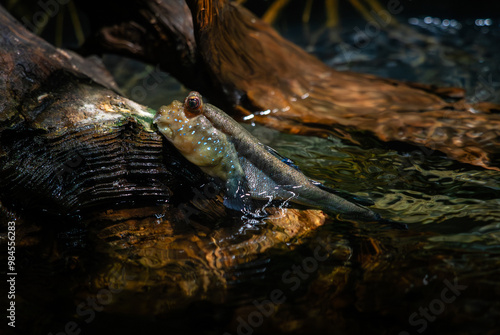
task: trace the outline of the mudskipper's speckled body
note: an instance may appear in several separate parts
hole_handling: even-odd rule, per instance
[[[331,214],[341,214],[349,218],[371,221],[383,221],[378,214],[363,206],[354,203],[320,188],[297,169],[287,164],[285,159],[270,148],[261,143],[231,117],[213,105],[203,103],[201,95],[192,91],[185,100],[184,104],[176,100],[168,106],[161,107],[154,121],[162,134],[191,162],[211,176],[219,178],[226,182],[226,193],[225,206],[242,211],[248,202],[246,200],[252,199],[289,201],[310,207],[322,209]]]

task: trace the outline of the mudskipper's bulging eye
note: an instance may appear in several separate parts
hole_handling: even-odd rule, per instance
[[[188,106],[186,106],[190,109],[196,109],[200,106],[201,102],[200,102],[199,98],[195,97],[190,97],[188,100]]]
[[[202,107],[202,99],[198,92],[193,92],[186,98],[185,103],[185,107],[189,112],[194,113],[201,113]]]

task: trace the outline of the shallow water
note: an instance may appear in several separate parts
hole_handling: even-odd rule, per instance
[[[52,332],[95,334],[101,333],[232,334],[498,334],[500,328],[500,173],[457,163],[426,148],[394,149],[377,142],[369,148],[350,145],[333,138],[325,139],[284,134],[261,126],[248,124],[247,128],[259,139],[293,160],[305,174],[331,187],[374,200],[374,208],[385,217],[409,224],[408,232],[370,224],[343,222],[312,212],[305,217],[280,217],[280,213],[265,221],[221,214],[216,192],[199,202],[202,213],[193,217],[187,225],[165,207],[151,207],[131,214],[134,220],[122,221],[99,217],[82,224],[78,217],[42,217],[24,233],[28,247],[30,234],[44,241],[20,253],[23,274],[17,278],[23,307],[21,332],[45,334]],[[498,19],[494,19],[487,33],[465,20],[458,31],[426,26],[420,28],[452,45],[441,50],[436,46],[398,44],[381,33],[348,61],[336,52],[326,39],[310,46],[324,61],[342,68],[440,85],[460,83],[474,93],[468,97],[496,101],[500,78],[494,50],[500,30]],[[135,100],[156,108],[174,98],[182,99],[188,93],[169,78],[163,77],[158,91],[135,92]],[[426,57],[415,65],[413,54],[404,50],[415,50]],[[132,98],[134,85],[125,81],[120,83]],[[37,235],[44,221],[54,228]],[[155,68],[142,66],[144,77],[150,75]],[[492,74],[491,85],[480,84],[482,79]],[[347,26],[343,36],[352,37],[352,30]],[[137,74],[138,64],[132,63],[132,71]],[[379,49],[392,41],[384,52]],[[463,83],[463,77],[476,78]]]

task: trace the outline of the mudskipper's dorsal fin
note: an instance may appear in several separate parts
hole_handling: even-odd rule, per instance
[[[290,159],[284,156],[279,153],[274,149],[266,145],[263,145],[266,150],[274,156],[281,160],[282,162],[295,169],[300,172],[300,168]]]

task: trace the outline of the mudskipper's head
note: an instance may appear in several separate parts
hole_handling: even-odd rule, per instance
[[[203,101],[201,95],[197,92],[193,91],[187,96],[183,104],[177,100],[174,100],[170,105],[161,107],[158,112],[153,122],[153,123],[157,125],[158,129],[166,138],[171,140],[178,134],[183,134],[184,127],[186,127],[190,122],[190,120],[200,115],[203,110]]]

